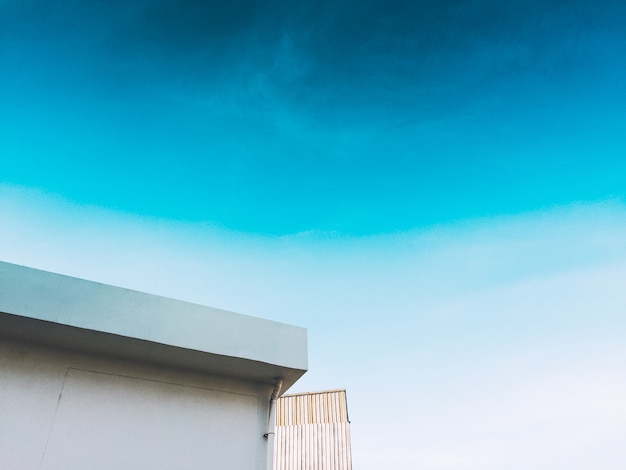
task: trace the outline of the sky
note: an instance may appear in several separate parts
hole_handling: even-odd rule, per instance
[[[619,1],[450,1],[274,2],[235,0],[229,2],[0,0],[0,260],[163,295],[306,327],[309,332],[310,370],[291,391],[347,388],[355,468],[487,469],[623,469],[626,463],[621,437],[626,433],[625,377],[626,233],[626,7]]]

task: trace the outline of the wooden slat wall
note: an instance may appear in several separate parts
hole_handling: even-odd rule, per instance
[[[350,432],[345,389],[321,392],[290,395],[282,396],[278,401],[276,412],[276,430],[274,454],[274,470],[352,470],[351,457]]]

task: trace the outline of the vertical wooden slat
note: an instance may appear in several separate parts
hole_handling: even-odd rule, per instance
[[[350,434],[347,409],[346,395],[344,390],[290,395],[284,396],[278,400],[276,419],[276,433],[274,453],[275,457],[274,470],[351,470]]]

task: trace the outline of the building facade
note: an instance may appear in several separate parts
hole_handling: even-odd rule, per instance
[[[201,469],[237,470],[266,469],[273,456],[271,399],[290,387],[307,369],[306,331],[300,328],[184,302],[0,262],[0,468],[17,469]]]

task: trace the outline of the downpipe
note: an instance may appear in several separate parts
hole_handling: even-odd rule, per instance
[[[277,377],[270,400],[269,407],[269,417],[267,427],[267,431],[263,436],[267,441],[267,451],[266,470],[273,470],[274,464],[274,447],[276,424],[276,406],[278,397],[282,388],[282,379]]]

